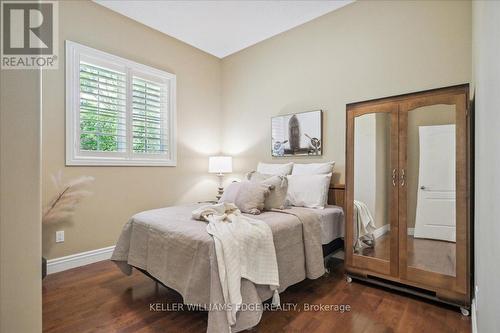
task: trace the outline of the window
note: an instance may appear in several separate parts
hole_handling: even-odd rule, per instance
[[[66,165],[101,165],[176,166],[175,118],[175,96],[176,80],[175,75],[146,66],[66,40]]]

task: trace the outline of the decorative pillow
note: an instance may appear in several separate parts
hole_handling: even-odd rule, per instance
[[[241,183],[242,182],[233,182],[227,186],[224,190],[222,195],[218,202],[221,203],[227,202],[230,203],[235,203],[236,199],[236,197],[240,189]]]
[[[322,163],[297,164],[293,165],[292,175],[304,175],[325,174],[332,173],[335,164],[334,160],[330,162]]]
[[[292,162],[284,164],[272,163],[265,163],[259,162],[257,167],[257,171],[263,174],[274,175],[290,175],[292,171],[293,164]]]
[[[286,198],[288,183],[286,176],[277,176],[264,174],[257,172],[252,172],[247,175],[247,179],[253,182],[259,182],[267,185],[272,187],[269,195],[266,199],[264,208],[265,210],[278,209],[284,209],[285,207]]]
[[[219,203],[228,202],[234,203],[243,213],[258,214],[264,209],[264,203],[267,196],[269,195],[271,186],[261,183],[246,181],[233,183],[227,187],[219,201]]]
[[[332,174],[311,175],[287,175],[288,182],[287,199],[287,205],[303,207],[323,209],[327,203],[329,186]]]

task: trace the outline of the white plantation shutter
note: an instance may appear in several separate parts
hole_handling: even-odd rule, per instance
[[[66,165],[141,165],[176,166],[175,117],[175,75],[146,66],[66,40]]]
[[[80,62],[80,150],[85,151],[101,151],[122,152],[126,150],[126,77],[125,73],[117,72],[84,62]]]
[[[132,78],[132,94],[133,98],[132,117],[132,123],[133,153],[163,154],[168,152],[168,121],[167,117],[168,113],[167,89],[165,84],[157,83],[135,76]]]

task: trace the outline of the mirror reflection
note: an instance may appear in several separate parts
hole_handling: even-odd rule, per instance
[[[353,222],[354,238],[353,242],[355,254],[383,259],[388,261],[390,257],[390,216],[389,201],[392,182],[392,172],[390,164],[390,143],[391,113],[374,113],[359,116],[355,118],[354,139],[354,218]]]
[[[408,266],[452,276],[456,274],[456,251],[455,164],[455,105],[434,105],[415,109],[408,113],[407,170],[407,253]]]

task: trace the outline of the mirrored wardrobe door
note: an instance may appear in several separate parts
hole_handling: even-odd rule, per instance
[[[402,104],[400,118],[400,208],[401,244],[400,253],[402,277],[417,282],[437,284],[442,286],[455,284],[457,273],[460,268],[460,262],[457,258],[458,247],[463,247],[463,228],[465,224],[463,206],[463,187],[465,183],[458,177],[459,172],[464,169],[465,135],[464,126],[465,110],[462,106],[462,99],[457,95],[444,95],[419,99]]]
[[[397,131],[397,104],[387,104],[353,110],[349,117],[350,127],[348,140],[352,146],[348,160],[352,164],[348,192],[348,199],[350,203],[347,214],[351,218],[349,227],[352,231],[348,245],[352,252],[352,262],[358,267],[375,271],[380,273],[397,275],[397,142],[398,138]],[[394,260],[396,265],[390,265]]]

